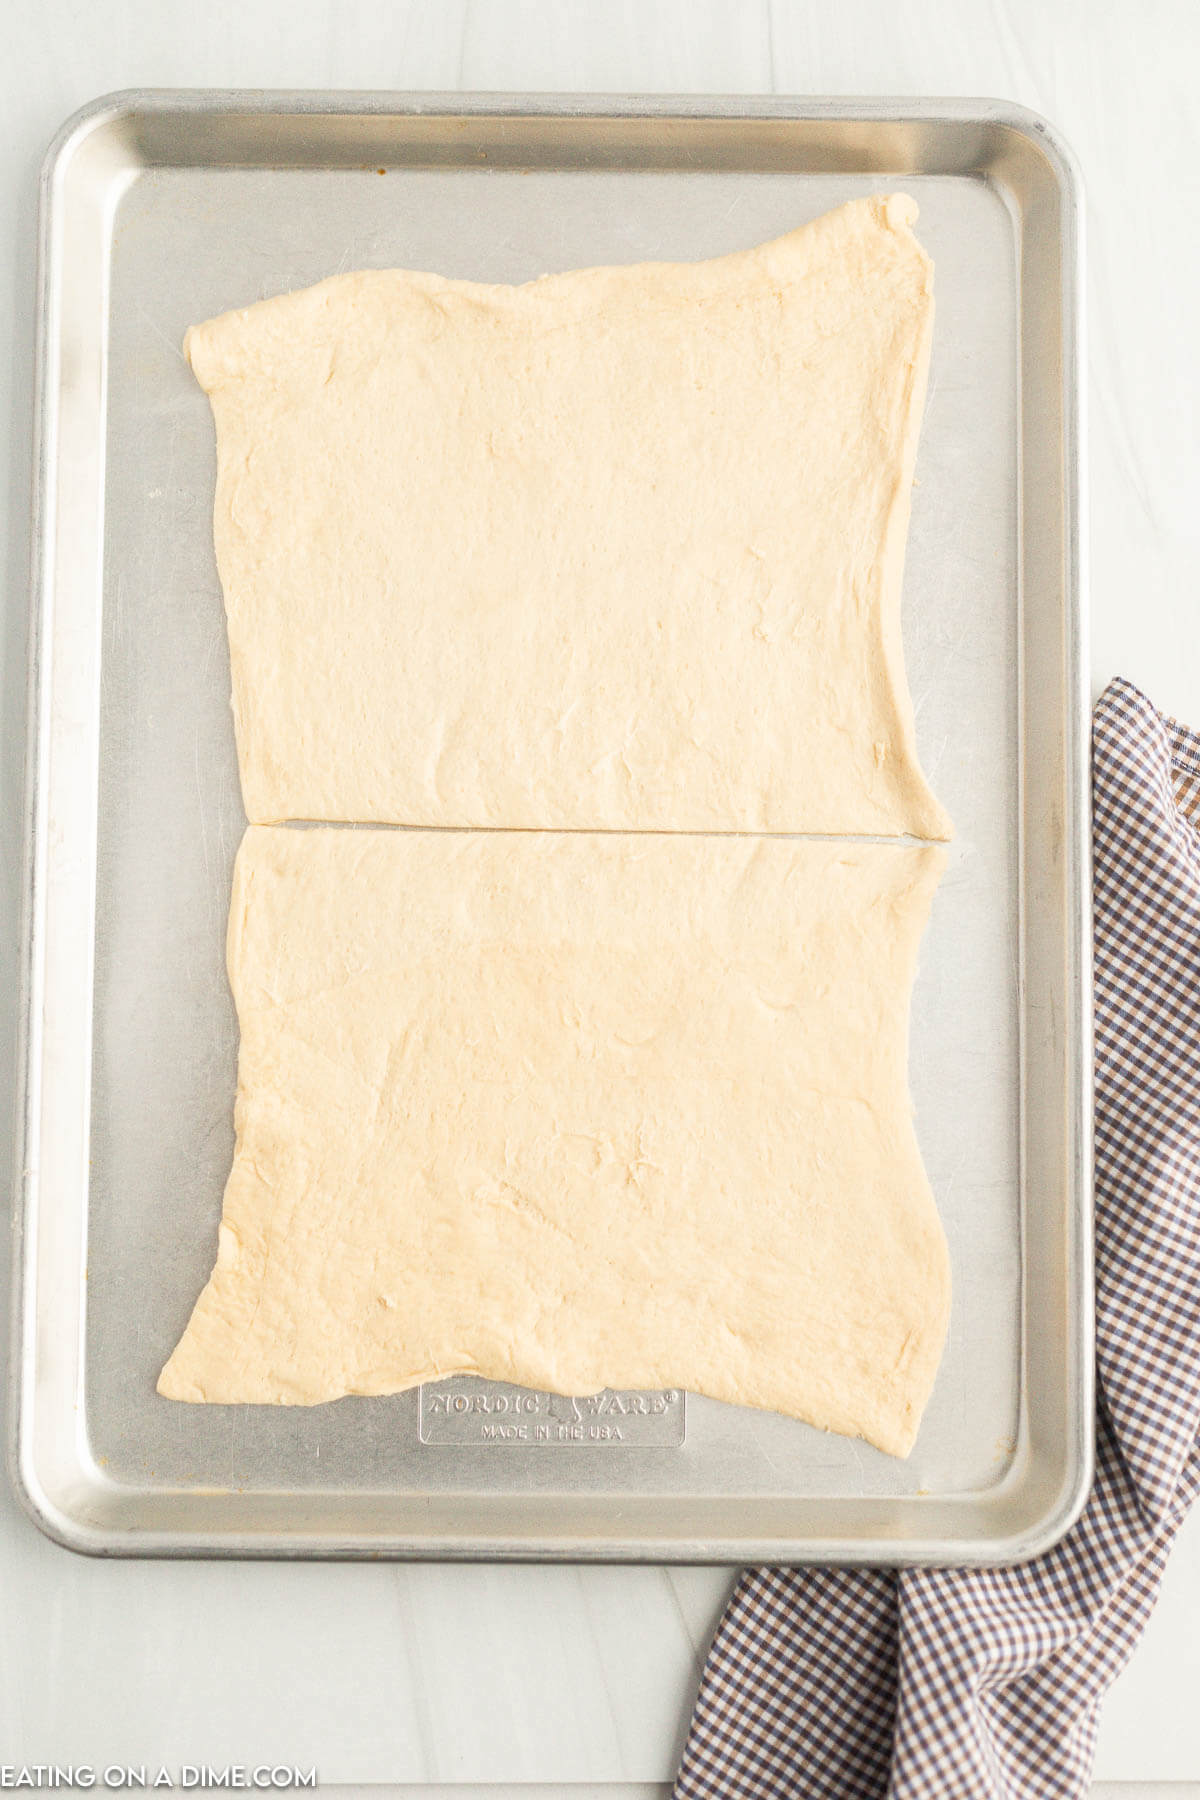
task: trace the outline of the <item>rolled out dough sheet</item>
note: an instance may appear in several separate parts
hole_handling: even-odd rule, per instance
[[[949,837],[951,827],[918,765],[900,636],[901,575],[933,317],[932,266],[911,231],[917,207],[904,195],[857,200],[774,242],[708,262],[599,268],[500,287],[395,270],[348,274],[226,314],[187,333],[186,353],[213,406],[217,440],[215,543],[227,609],[240,769],[248,818],[547,828],[736,829]]]
[[[382,1394],[462,1371],[573,1395],[611,1387],[683,1387],[721,1400],[784,1412],[906,1455],[934,1378],[948,1318],[947,1250],[914,1135],[906,1077],[908,1003],[919,939],[945,855],[938,847],[680,836],[249,829],[237,857],[227,953],[241,1029],[236,1140],[213,1273],[158,1384],[172,1400],[309,1404],[348,1394]]]

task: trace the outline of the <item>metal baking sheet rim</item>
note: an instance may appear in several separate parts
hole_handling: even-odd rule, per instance
[[[96,1555],[804,1563],[1004,1563],[1029,1559],[1056,1542],[1079,1514],[1090,1488],[1094,1461],[1093,1283],[1091,1216],[1090,706],[1085,605],[1082,254],[1082,196],[1073,156],[1047,121],[1024,109],[996,101],[662,97],[294,93],[131,90],[101,97],[65,122],[48,152],[41,176],[35,398],[27,818],[13,1235],[14,1275],[8,1447],[11,1478],[24,1509],[43,1532],[65,1548]],[[893,153],[909,129],[957,134],[969,161],[943,162],[938,173],[987,174],[983,138],[1000,136],[1033,147],[1056,207],[1061,438],[1054,451],[1062,663],[1056,692],[1062,735],[1057,791],[1041,794],[1042,772],[1022,767],[1022,834],[1039,823],[1049,832],[1050,866],[1058,870],[1062,964],[1045,997],[1061,1051],[1063,1195],[1060,1209],[1064,1311],[1053,1323],[1065,1403],[1056,1445],[1030,1444],[1024,1385],[1033,1307],[1024,1281],[1022,1448],[1004,1481],[985,1495],[944,1500],[974,1515],[974,1532],[905,1537],[894,1528],[906,1501],[873,1500],[880,1528],[848,1537],[797,1536],[787,1525],[788,1501],[754,1502],[775,1528],[675,1535],[624,1526],[529,1535],[497,1532],[461,1504],[454,1532],[420,1529],[421,1496],[407,1497],[413,1521],[397,1530],[398,1500],[380,1494],[378,1531],[300,1531],[279,1520],[286,1494],[241,1495],[251,1515],[237,1530],[146,1529],[91,1457],[83,1424],[82,1327],[86,1240],[86,1117],[62,1121],[65,1157],[77,1152],[78,1208],[73,1219],[50,1215],[41,1203],[46,1144],[42,1101],[53,1094],[57,1045],[47,1043],[42,1002],[47,944],[75,939],[81,991],[90,993],[90,917],[57,910],[66,898],[49,870],[52,759],[71,749],[74,720],[56,703],[54,626],[59,389],[54,361],[63,320],[62,184],[75,153],[97,128],[122,121],[160,121],[180,115],[237,115],[252,126],[290,118],[455,118],[549,123],[771,120],[813,133],[863,128],[854,140],[861,172],[921,173],[921,167],[871,163],[862,133],[891,128]],[[39,1303],[48,1274],[75,1299],[67,1330],[57,1334]],[[37,1403],[46,1365],[65,1356],[71,1367],[56,1382],[72,1399],[52,1417]],[[1028,897],[1023,883],[1022,1035],[1029,1029]],[[1022,737],[1036,696],[1022,667]],[[84,840],[74,898],[91,892]]]

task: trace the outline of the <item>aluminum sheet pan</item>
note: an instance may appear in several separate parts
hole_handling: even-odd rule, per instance
[[[1090,1071],[1086,653],[1081,593],[1080,201],[1068,154],[1041,120],[993,102],[690,100],[134,92],[102,100],[64,126],[44,169],[29,902],[13,1456],[16,1483],[35,1519],[61,1543],[96,1553],[933,1562],[1017,1559],[1052,1542],[1081,1505],[1091,1471]],[[209,1270],[231,1146],[237,1031],[222,961],[231,863],[242,830],[222,610],[210,534],[215,452],[207,403],[180,355],[186,326],[230,307],[352,267],[404,265],[501,282],[603,261],[701,258],[760,242],[853,196],[903,185],[920,201],[920,236],[937,262],[938,319],[906,575],[904,635],[923,758],[959,830],[924,948],[912,1019],[912,1078],[920,1139],[951,1244],[956,1294],[947,1352],[916,1449],[907,1464],[785,1419],[688,1397],[618,1396],[603,1414],[470,1384],[307,1409],[192,1408],[159,1400],[153,1384]]]

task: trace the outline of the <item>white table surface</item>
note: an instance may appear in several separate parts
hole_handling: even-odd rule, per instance
[[[44,146],[62,117],[99,92],[132,85],[182,85],[1002,96],[1039,110],[1061,127],[1082,161],[1088,190],[1094,683],[1125,672],[1162,706],[1200,723],[1200,439],[1196,427],[1200,380],[1200,111],[1195,98],[1200,9],[1188,0],[675,0],[91,0],[0,0],[0,232],[4,479],[0,484],[7,548],[0,733],[4,778],[0,954],[0,1055],[12,1059],[23,710],[35,177]],[[102,1563],[79,1559],[42,1539],[5,1492],[0,1499],[0,1762],[315,1764],[328,1783],[481,1784],[488,1793],[650,1794],[671,1776],[700,1660],[733,1574],[711,1570]],[[1200,1518],[1182,1535],[1152,1627],[1107,1705],[1096,1773],[1107,1781],[1200,1781]]]

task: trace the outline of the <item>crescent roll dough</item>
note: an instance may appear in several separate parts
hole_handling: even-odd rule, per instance
[[[173,1400],[309,1404],[349,1393],[380,1394],[459,1371],[577,1395],[603,1387],[682,1387],[730,1402],[779,1410],[903,1455],[911,1448],[944,1340],[949,1296],[946,1246],[913,1134],[906,1080],[907,1016],[917,945],[945,854],[937,848],[679,836],[251,829],[238,852],[227,951],[241,1030],[235,1157],[226,1192],[215,1269],[158,1384]]]
[[[918,764],[898,623],[902,564],[932,322],[932,266],[910,229],[916,206],[903,195],[857,200],[772,243],[707,262],[599,268],[500,287],[394,270],[345,274],[193,327],[185,348],[217,422],[215,540],[229,623],[235,718],[245,807],[252,822],[298,819],[473,826],[951,835]]]

